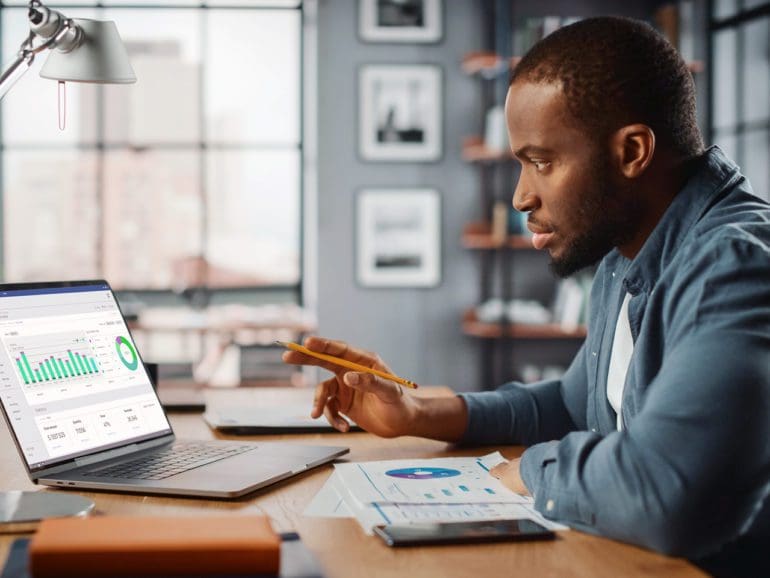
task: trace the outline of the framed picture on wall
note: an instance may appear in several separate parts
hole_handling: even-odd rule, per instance
[[[441,41],[442,35],[442,0],[360,0],[359,7],[359,30],[361,39],[368,42],[383,42],[428,43]]]
[[[439,193],[436,189],[417,188],[413,189],[369,189],[361,191],[358,195],[356,213],[357,280],[363,287],[432,287],[439,284],[441,276],[441,206]]]
[[[442,72],[440,67],[435,65],[366,65],[359,70],[359,151],[362,159],[372,161],[392,161],[420,162],[440,160],[442,153]]]

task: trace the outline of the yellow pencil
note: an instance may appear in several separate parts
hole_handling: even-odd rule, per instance
[[[329,362],[330,363],[351,369],[355,371],[373,374],[400,384],[413,389],[419,388],[417,384],[413,382],[391,374],[371,368],[337,357],[330,355],[312,351],[301,345],[295,343],[289,342],[276,341],[275,343],[288,349],[294,351]]]

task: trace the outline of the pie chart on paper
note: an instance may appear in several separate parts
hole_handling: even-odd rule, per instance
[[[447,478],[461,475],[460,471],[454,469],[431,467],[415,467],[411,468],[406,468],[390,470],[385,472],[387,476],[404,479],[421,480]]]

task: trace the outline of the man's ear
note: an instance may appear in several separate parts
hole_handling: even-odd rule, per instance
[[[637,178],[643,174],[652,161],[655,150],[655,134],[649,126],[642,124],[633,124],[622,127],[612,135],[610,145],[619,172],[625,177],[631,179]]]

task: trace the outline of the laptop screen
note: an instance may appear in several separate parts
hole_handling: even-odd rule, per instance
[[[36,470],[94,452],[171,433],[171,429],[110,288],[104,281],[87,284],[53,284],[0,286],[0,400],[19,447],[30,470]]]

